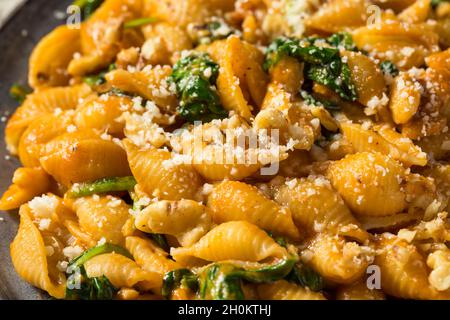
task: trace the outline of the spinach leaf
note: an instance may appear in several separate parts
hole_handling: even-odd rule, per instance
[[[82,183],[74,184],[71,188],[67,193],[67,196],[71,198],[76,198],[89,196],[95,194],[100,194],[121,191],[125,191],[132,190],[137,183],[133,176],[129,176],[125,177],[113,177],[105,178],[95,181],[91,183]]]
[[[431,5],[433,9],[440,5],[441,4],[445,2],[450,2],[450,0],[431,0]]]
[[[203,24],[194,25],[189,29],[189,34],[193,41],[197,44],[209,44],[214,41],[228,38],[231,35],[240,35],[240,31],[232,27],[228,24],[222,19],[215,17],[208,22]]]
[[[120,246],[109,243],[105,243],[105,244],[94,247],[87,250],[79,256],[72,260],[69,264],[68,268],[75,268],[80,267],[89,260],[98,255],[115,252],[133,260],[133,256],[124,248]]]
[[[201,272],[199,279],[199,291],[201,299],[228,300],[240,300],[244,299],[244,295],[242,287],[242,281],[247,281],[253,283],[260,283],[271,282],[285,278],[291,271],[297,261],[297,257],[291,257],[271,266],[267,266],[254,270],[248,270],[240,268],[228,263],[217,263],[210,266]]]
[[[326,42],[334,47],[339,48],[343,48],[348,51],[356,51],[358,50],[356,46],[353,41],[353,39],[350,33],[346,32],[342,32],[340,33],[336,33],[326,39]]]
[[[198,281],[197,276],[187,269],[177,269],[166,273],[163,279],[162,292],[161,290],[162,295],[166,298],[170,298],[174,290],[180,287],[187,288],[195,292],[198,288]]]
[[[304,287],[307,287],[313,291],[320,291],[324,288],[324,284],[323,279],[320,275],[311,268],[307,266],[300,262],[294,266],[292,270],[286,278],[289,281],[294,282]]]
[[[95,86],[99,86],[105,83],[106,83],[106,81],[105,77],[107,73],[116,69],[116,65],[115,64],[111,64],[105,69],[95,74],[88,75],[83,78],[83,81],[87,84],[92,87]]]
[[[68,278],[65,297],[68,299],[95,300],[112,300],[114,296],[118,289],[114,287],[106,276],[97,277],[89,278],[86,273],[84,266],[80,266],[73,275]]]
[[[11,87],[9,92],[11,97],[21,104],[25,101],[27,95],[31,93],[33,91],[29,88],[18,84],[13,84]]]
[[[169,252],[170,248],[167,242],[165,235],[161,234],[148,234],[149,238],[155,242],[160,248],[167,252]]]
[[[351,71],[348,65],[341,60],[339,49],[326,47],[320,47],[310,44],[310,42],[286,38],[278,38],[270,45],[266,53],[265,69],[267,70],[277,64],[283,56],[291,56],[305,63],[304,75],[306,79],[311,80],[328,87],[339,95],[343,99],[350,101],[356,101],[358,97],[357,95],[356,88],[351,79]]]
[[[381,62],[380,67],[381,69],[384,74],[389,75],[393,77],[395,77],[399,74],[399,70],[394,63],[388,60]]]
[[[220,100],[215,87],[216,82],[219,72],[219,66],[211,60],[207,54],[192,54],[179,60],[175,65],[169,81],[175,83],[178,97],[180,101],[178,111],[180,116],[189,122],[200,121],[208,122],[214,119],[220,119],[225,118],[228,114],[221,105]]]
[[[73,5],[77,6],[81,9],[83,17],[83,21],[87,19],[101,6],[104,1],[105,0],[74,0]]]
[[[199,290],[200,298],[211,300],[243,300],[245,298],[240,277],[234,273],[236,266],[229,264],[213,264],[201,273],[199,279]]]
[[[141,18],[129,21],[124,24],[124,28],[127,29],[135,28],[139,27],[156,22],[159,20],[155,18],[147,17],[149,18]]]
[[[300,93],[301,96],[308,105],[318,106],[320,107],[321,106],[330,111],[336,111],[340,110],[340,107],[335,103],[331,101],[323,99],[318,98],[308,92],[304,90],[301,90]]]

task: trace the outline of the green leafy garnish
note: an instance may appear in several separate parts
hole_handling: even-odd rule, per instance
[[[163,282],[161,294],[166,298],[170,298],[174,290],[180,287],[187,288],[195,292],[198,288],[198,281],[197,276],[187,269],[177,269],[166,273],[163,279]]]
[[[71,188],[67,193],[67,197],[74,198],[84,197],[96,194],[101,194],[122,191],[128,191],[133,189],[137,183],[137,182],[133,176],[127,176],[125,177],[113,177],[105,178],[95,181],[91,183],[80,183],[74,184]]]
[[[331,45],[337,48],[341,47],[348,51],[356,51],[358,50],[356,46],[353,41],[353,39],[350,33],[346,32],[342,32],[340,33],[336,33],[331,36],[327,39],[327,42]]]
[[[127,29],[139,27],[159,21],[158,20],[157,18],[153,18],[149,17],[147,18],[141,18],[129,21],[124,24],[124,28]]]
[[[106,83],[106,81],[105,77],[107,73],[116,69],[116,65],[115,64],[111,64],[105,69],[96,74],[89,75],[84,77],[83,80],[85,83],[92,87],[95,86],[99,86],[105,83]]]
[[[31,93],[33,91],[32,90],[24,86],[17,84],[13,84],[11,87],[9,92],[11,97],[21,104],[25,101],[27,95]]]
[[[189,122],[199,121],[208,122],[214,119],[220,119],[225,118],[228,114],[221,105],[220,100],[215,87],[216,82],[219,72],[219,65],[213,62],[207,54],[192,54],[179,60],[173,68],[173,72],[169,78],[176,86],[177,93],[180,103],[178,110],[180,116]]]
[[[301,90],[300,93],[301,96],[308,105],[323,107],[328,110],[332,111],[336,111],[340,110],[340,107],[335,103],[331,101],[323,99],[318,98],[314,96],[308,92],[304,90]]]
[[[240,32],[236,29],[230,26],[222,19],[217,18],[213,18],[210,22],[203,24],[193,25],[189,32],[192,39],[196,44],[209,44],[214,41],[228,38],[231,35],[240,35]]]
[[[240,277],[235,273],[236,267],[230,264],[213,264],[201,273],[199,279],[199,294],[202,299],[215,300],[242,300],[245,298]]]
[[[86,273],[84,266],[80,266],[73,275],[68,278],[67,282],[66,291],[65,295],[66,299],[94,300],[112,300],[114,296],[118,289],[114,287],[106,276],[97,277],[89,278]]]
[[[161,234],[149,234],[150,239],[154,241],[160,248],[167,252],[171,249],[170,248],[167,242],[165,235]]]
[[[245,298],[242,287],[242,281],[247,281],[253,283],[260,283],[271,282],[285,278],[291,271],[297,261],[296,256],[282,261],[280,263],[254,270],[247,270],[240,268],[228,263],[219,263],[211,265],[201,272],[199,279],[199,294],[202,299],[227,300],[241,300]]]
[[[294,266],[292,270],[286,278],[289,281],[294,282],[304,287],[307,287],[313,291],[320,291],[324,288],[324,284],[323,279],[320,275],[311,268],[299,262]]]
[[[104,1],[105,0],[75,0],[72,5],[78,6],[81,10],[83,14],[83,20],[87,19],[101,6]]]
[[[109,253],[113,252],[124,256],[133,260],[133,256],[124,248],[120,246],[109,243],[105,243],[105,244],[94,247],[87,250],[79,256],[72,260],[69,264],[69,268],[75,268],[80,267],[89,260],[98,255]]]
[[[266,53],[265,69],[268,70],[279,62],[285,56],[291,56],[305,63],[305,69],[304,74],[305,78],[314,81],[327,87],[338,94],[341,98],[350,101],[356,101],[358,97],[357,95],[356,88],[351,79],[351,71],[348,65],[341,60],[339,49],[328,47],[319,47],[311,44],[308,40],[304,41],[286,38],[278,38],[270,45]]]
[[[395,77],[399,74],[399,70],[393,62],[386,60],[381,63],[380,66],[381,69],[384,74],[389,75],[393,77]]]
[[[446,2],[450,2],[450,0],[431,0],[431,5],[433,9],[440,5],[441,4]]]

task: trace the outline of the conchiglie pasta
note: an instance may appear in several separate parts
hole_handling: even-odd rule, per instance
[[[91,182],[106,177],[128,176],[130,173],[125,151],[122,147],[111,141],[101,139],[97,134],[89,130],[81,130],[62,135],[54,139],[45,145],[45,149],[40,160],[42,167],[57,181],[66,186],[79,182]]]
[[[368,11],[367,7],[371,4],[365,0],[332,0],[324,5],[314,14],[306,20],[306,26],[314,30],[330,33],[334,33],[351,28],[362,26],[366,23],[368,16]]]
[[[176,237],[179,242],[182,246],[188,246],[192,245],[199,240],[202,236],[206,234],[212,226],[211,216],[208,209],[198,202],[191,200],[182,200],[178,201],[161,201],[153,203],[138,213],[135,220],[136,228],[144,232],[160,234],[167,234]]]
[[[252,223],[265,230],[297,240],[300,238],[300,233],[293,221],[291,211],[287,208],[281,206],[272,200],[268,199],[264,194],[255,187],[241,182],[230,182],[223,182],[215,186],[208,198],[207,206],[211,210],[213,221],[217,223],[232,221],[244,220]]]
[[[262,68],[263,56],[261,52],[254,46],[242,41],[237,37],[232,36],[225,40],[215,42],[205,50],[210,54],[214,60],[218,62],[221,68],[217,82],[217,86],[220,98],[223,105],[228,111],[234,111],[243,118],[248,120],[252,115],[252,110],[261,106],[264,98],[268,81],[267,77]]]
[[[331,164],[328,170],[328,176],[334,188],[338,191],[352,211],[361,215],[380,216],[392,215],[401,211],[406,207],[406,196],[402,189],[402,181],[404,181],[405,175],[404,168],[397,162],[384,155],[377,153],[369,153],[365,152],[352,155],[347,155],[344,159],[335,162]]]
[[[421,91],[423,90],[420,84],[417,82],[412,81],[410,77],[406,74],[402,74],[395,78],[393,83],[391,86],[391,91],[390,102],[389,106],[392,114],[393,119],[396,124],[404,124],[410,121],[413,116],[415,115],[419,108],[421,101]]]
[[[365,273],[368,266],[373,260],[374,253],[370,247],[362,246],[354,242],[348,242],[341,236],[322,233],[315,236],[311,241],[307,248],[302,254],[303,257],[311,267],[327,280],[333,283],[345,284],[349,284],[362,277]]]
[[[61,272],[54,277],[50,278],[49,268],[47,258],[47,253],[43,238],[37,227],[33,223],[31,216],[29,207],[25,206],[21,208],[20,217],[20,224],[18,232],[14,240],[11,244],[11,256],[14,267],[20,276],[35,286],[47,291],[52,296],[59,299],[65,298],[65,275]]]
[[[167,253],[158,247],[152,242],[148,240],[138,237],[131,236],[126,238],[126,247],[130,252],[133,256],[136,262],[140,265],[142,269],[160,274],[161,278],[168,272],[179,268],[179,265],[174,261],[169,258]]]
[[[50,177],[45,172],[42,168],[38,167],[33,168],[18,168],[14,173],[12,183],[2,196],[0,200],[0,210],[11,210],[19,208],[23,204],[31,200],[36,196],[46,193],[50,189],[51,185]]]
[[[326,300],[324,296],[320,293],[311,291],[308,287],[302,287],[296,284],[288,282],[284,280],[280,280],[272,283],[262,284],[258,285],[257,289],[258,297],[263,300]]]
[[[361,227],[358,222],[353,216],[338,193],[332,188],[329,181],[322,177],[313,177],[305,179],[297,179],[286,181],[286,183],[278,188],[275,194],[275,200],[281,204],[287,206],[291,210],[294,221],[299,228],[306,231],[310,234],[314,234],[320,232],[330,232],[334,234],[338,234],[353,238],[363,242],[368,239],[368,235]]]
[[[135,286],[143,290],[157,289],[160,284],[160,276],[156,273],[143,270],[136,262],[122,255],[114,253],[98,255],[89,260],[84,264],[88,278],[106,276],[113,285],[115,287],[119,289],[122,288],[130,288]]]
[[[193,246],[185,248],[175,248],[171,249],[171,256],[178,262],[183,265],[195,265],[204,262],[211,261],[213,262],[231,260],[258,262],[263,262],[269,259],[278,258],[282,258],[287,256],[287,250],[279,245],[265,232],[249,222],[243,221],[234,221],[224,223],[216,227],[203,237]]]
[[[54,113],[43,115],[32,121],[21,137],[19,142],[18,151],[19,158],[23,165],[27,167],[33,167],[40,166],[40,158],[45,150],[45,146],[48,142],[57,137],[66,133],[68,128],[73,125],[73,110],[65,111],[60,114],[56,114]]]
[[[362,53],[344,51],[341,56],[346,57],[347,62],[351,70],[353,83],[355,84],[359,102],[365,106],[368,106],[370,101],[376,97],[381,101],[383,99],[386,89],[386,85],[384,77],[382,73],[378,68],[374,61]]]
[[[172,110],[176,104],[176,96],[170,88],[166,78],[171,74],[172,69],[168,66],[157,66],[153,67],[147,67],[140,71],[132,72],[120,69],[109,72],[105,77],[108,83],[113,87],[129,93],[134,93],[154,102],[158,106],[164,110]]]
[[[438,49],[438,36],[428,24],[415,24],[407,25],[400,22],[392,21],[375,24],[357,29],[352,33],[354,41],[358,48],[373,52],[376,57],[383,60],[389,59],[402,70],[407,70],[412,67],[419,67],[425,62],[425,57]]]
[[[437,290],[442,292],[450,289],[450,252],[449,248],[444,250],[438,250],[430,254],[427,259],[427,264],[432,270],[428,278],[431,285]]]
[[[111,63],[116,55],[119,51],[123,35],[122,31],[123,23],[137,17],[141,7],[141,1],[135,0],[106,0],[86,22],[81,25],[81,43],[82,55],[72,60],[68,67],[68,71],[71,75],[80,76],[91,73],[106,67]]]
[[[235,0],[186,0],[182,2],[175,0],[164,0],[160,1],[154,0],[144,0],[144,11],[146,15],[152,16],[180,27],[187,27],[188,24],[196,22],[197,23],[202,23],[207,21],[205,20],[216,11],[229,11],[233,9]]]
[[[69,76],[67,68],[75,53],[81,51],[80,34],[80,30],[76,28],[72,28],[66,25],[64,25],[55,29],[43,38],[34,49],[31,55],[29,63],[29,70],[28,79],[29,85],[33,88],[51,87],[68,85],[69,80]]]
[[[183,28],[164,22],[154,24],[150,24],[142,28],[143,33],[146,39],[147,39],[142,48],[142,56],[150,63],[154,65],[159,63],[166,64],[170,64],[170,62],[174,62],[176,56],[182,51],[192,49],[192,42],[187,33]]]
[[[81,129],[89,128],[96,129],[102,132],[106,132],[115,136],[123,136],[124,125],[125,124],[117,119],[124,113],[122,112],[130,111],[133,105],[132,101],[129,97],[110,95],[104,95],[97,99],[87,101],[78,107],[74,115],[74,124]]]
[[[386,234],[382,236],[377,243],[378,248],[383,252],[377,256],[374,262],[380,269],[382,290],[388,294],[399,298],[410,299],[449,299],[450,297],[448,293],[438,291],[429,284],[428,279],[428,272],[425,259],[417,249],[416,247],[393,235]]]
[[[354,152],[376,152],[388,155],[392,158],[401,162],[406,166],[416,165],[423,166],[427,164],[427,157],[425,153],[409,139],[388,127],[378,127],[366,128],[360,124],[345,122],[340,124],[340,126],[346,140],[354,150]]]
[[[27,97],[23,104],[18,108],[9,120],[5,130],[5,138],[8,150],[13,154],[17,154],[17,147],[21,136],[31,122],[39,116],[54,112],[58,108],[63,110],[74,109],[82,99],[86,98],[92,92],[88,85],[76,85],[78,86],[66,87],[59,87],[44,89],[29,95]]]
[[[351,284],[346,286],[339,287],[336,294],[336,299],[339,300],[385,300],[386,298],[382,291],[377,289],[369,289],[367,281],[364,279]]]
[[[124,240],[122,229],[129,216],[129,210],[130,208],[122,199],[111,196],[92,196],[77,199],[73,201],[71,208],[75,211],[78,218],[78,222],[81,229],[88,233],[94,241],[98,241],[103,238],[108,242],[116,244],[122,244]]]
[[[171,163],[171,152],[160,149],[140,149],[129,141],[124,140],[128,156],[128,160],[133,174],[141,187],[147,194],[161,199],[168,200],[194,199],[197,192],[201,185],[201,179],[195,170],[188,164],[180,164]]]

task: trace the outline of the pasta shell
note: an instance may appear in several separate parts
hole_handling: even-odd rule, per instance
[[[54,112],[58,108],[63,110],[74,109],[78,104],[80,100],[87,97],[91,92],[90,86],[84,85],[77,85],[79,86],[67,87],[63,87],[51,88],[36,92],[27,96],[26,100],[24,102],[15,112],[8,122],[5,131],[5,138],[8,150],[13,154],[17,154],[17,148],[21,136],[31,122],[39,116]]]
[[[35,168],[18,168],[14,173],[12,184],[2,196],[0,200],[0,210],[11,210],[19,208],[23,204],[31,200],[36,196],[46,193],[50,189],[51,183],[50,178],[41,167]]]
[[[33,88],[51,87],[68,85],[70,77],[67,72],[67,68],[70,62],[73,58],[74,54],[81,51],[80,30],[76,28],[72,28],[66,25],[64,25],[55,29],[42,39],[34,49],[31,55],[29,63],[29,70],[28,79],[29,85]]]
[[[262,229],[270,231],[280,235],[285,235],[297,241],[300,237],[300,233],[293,221],[291,212],[288,208],[282,207],[275,202],[267,198],[256,187],[240,182],[235,182],[230,181],[217,184],[209,196],[207,206],[210,208],[214,222],[219,223],[230,221],[244,220],[254,224]]]
[[[154,17],[180,27],[187,27],[188,24],[196,22],[197,23],[202,23],[216,11],[223,11],[221,12],[229,11],[234,9],[234,0],[187,0],[180,2],[177,0],[164,0],[160,1],[154,0],[146,0],[144,7],[144,11],[146,15]]]
[[[306,231],[311,234],[328,231],[334,234],[338,234],[357,239],[362,242],[368,239],[368,234],[363,230],[358,222],[353,216],[338,193],[332,187],[328,180],[322,177],[314,178],[310,179],[297,179],[289,181],[278,189],[275,195],[275,200],[281,204],[286,206],[291,210],[294,221],[298,227]]]
[[[362,280],[354,283],[350,285],[340,287],[337,292],[336,297],[337,300],[385,300],[386,298],[384,294],[381,290],[373,289],[369,289],[366,281]]]
[[[135,0],[110,0],[104,2],[87,21],[81,25],[81,41],[82,55],[71,61],[68,67],[68,72],[74,76],[80,76],[94,72],[105,68],[112,62],[119,51],[123,37],[122,29],[123,23],[134,18],[138,17],[141,9],[141,1]]]
[[[182,200],[178,201],[161,201],[153,203],[138,213],[135,222],[136,228],[147,233],[166,234],[175,236],[182,246],[188,246],[192,245],[208,232],[212,225],[210,214],[206,207],[195,201],[189,200]]]
[[[373,261],[374,253],[372,249],[368,247],[361,246],[354,242],[346,242],[343,237],[321,233],[316,235],[308,246],[308,249],[302,253],[308,264],[322,276],[327,280],[334,283],[349,284],[362,277],[370,263]]]
[[[101,139],[97,134],[89,130],[82,130],[71,133],[67,133],[56,138],[46,144],[44,152],[40,160],[42,167],[57,181],[68,187],[77,182],[91,182],[105,177],[130,176],[130,171],[127,160],[125,150],[120,146],[111,141]]]
[[[45,148],[46,143],[47,143],[58,136],[67,132],[67,128],[73,124],[72,117],[72,111],[68,111],[61,114],[47,114],[39,117],[32,121],[21,137],[18,150],[19,158],[22,164],[27,167],[36,167],[41,165],[39,160]]]
[[[146,271],[140,268],[138,264],[132,260],[122,255],[114,253],[98,255],[89,260],[84,264],[88,278],[106,276],[113,286],[119,289],[122,288],[130,288],[136,286],[142,290],[158,289],[161,282],[160,275],[154,272]]]
[[[390,21],[375,24],[357,29],[353,33],[353,39],[358,48],[367,50],[373,52],[376,57],[382,60],[389,59],[402,70],[407,70],[413,67],[420,67],[425,62],[425,57],[438,49],[438,36],[431,27],[426,24],[406,24],[399,22],[390,20]]]
[[[130,111],[133,105],[132,101],[129,97],[125,97],[112,95],[108,95],[94,100],[90,100],[79,106],[76,110],[74,117],[74,122],[77,127],[81,129],[89,128],[92,129],[96,129],[102,132],[107,132],[112,135],[117,136],[123,136],[124,123],[117,119],[126,111]]]
[[[120,245],[124,243],[124,237],[121,230],[128,219],[130,208],[122,199],[110,196],[93,196],[76,199],[73,203],[71,207],[75,211],[78,218],[79,224],[83,231],[87,232],[91,236],[94,241],[98,241],[103,238],[108,242]]]
[[[388,294],[397,297],[407,299],[450,299],[449,294],[445,292],[440,292],[433,288],[428,281],[428,271],[424,257],[419,253],[416,247],[408,243],[404,240],[392,235],[386,235],[381,237],[377,243],[378,246],[383,252],[377,256],[374,263],[380,267],[382,290]]]
[[[221,224],[212,230],[191,247],[183,248],[171,248],[171,255],[175,260],[183,265],[190,265],[208,261],[219,262],[217,261],[234,260],[256,262],[263,262],[268,259],[273,258],[282,258],[287,256],[287,250],[279,245],[270,237],[265,232],[254,225],[244,221],[233,221]]]
[[[419,166],[425,166],[428,161],[425,153],[409,139],[403,136],[397,132],[387,127],[364,128],[362,125],[353,123],[341,123],[341,129],[346,140],[356,152],[376,152],[389,155],[393,159],[401,161],[406,166],[418,165]]]
[[[34,225],[30,215],[30,210],[28,206],[23,206],[20,211],[20,223],[18,232],[10,247],[12,263],[18,274],[24,279],[35,286],[47,291],[52,296],[58,299],[64,298],[65,294],[65,276],[61,271],[57,278],[50,278],[47,258],[47,254],[43,238],[37,227]]]
[[[128,160],[133,174],[141,187],[147,194],[161,199],[168,200],[194,199],[197,192],[201,185],[201,180],[197,172],[193,169],[191,165],[183,164],[179,165],[170,163],[171,156],[170,152],[160,149],[140,149],[129,141],[124,140],[128,156]]]
[[[157,66],[153,68],[146,68],[141,71],[132,73],[125,70],[115,70],[108,73],[105,77],[108,83],[113,87],[129,93],[134,93],[156,103],[156,105],[165,110],[173,110],[177,104],[177,99],[175,94],[170,89],[166,79],[171,74],[172,70],[169,66]]]
[[[136,262],[140,265],[142,269],[151,272],[156,272],[161,276],[161,280],[166,273],[173,270],[180,268],[180,266],[174,261],[168,258],[168,254],[163,251],[149,240],[132,236],[134,237],[126,237],[126,247],[130,252],[133,256]]]
[[[365,25],[368,17],[368,12],[367,8],[370,4],[367,0],[333,0],[324,4],[316,13],[306,20],[306,25],[312,29],[329,33],[333,33],[348,29]]]
[[[262,284],[258,285],[257,290],[258,295],[260,299],[265,300],[326,300],[324,296],[320,293],[311,291],[308,287],[302,287],[293,283],[290,283],[284,280],[280,280],[272,283]]]
[[[358,96],[358,101],[365,106],[368,106],[370,101],[375,97],[382,101],[386,87],[385,79],[382,73],[378,68],[374,61],[362,53],[346,51],[340,54],[347,59],[347,62],[351,70],[352,80],[355,85]]]
[[[217,41],[205,49],[217,63],[218,62],[221,68],[217,82],[217,87],[223,106],[230,111],[234,111],[243,118],[249,120],[252,114],[253,107],[260,107],[263,101],[268,83],[268,79],[262,68],[263,56],[261,52],[255,47],[242,41],[238,37],[232,36],[226,40]]]
[[[331,164],[328,170],[328,175],[333,187],[337,190],[351,210],[361,215],[378,216],[386,216],[401,212],[406,206],[406,199],[401,184],[405,177],[404,169],[400,164],[386,156],[376,153],[369,153],[365,152],[352,155],[347,155],[344,159],[335,162]]]

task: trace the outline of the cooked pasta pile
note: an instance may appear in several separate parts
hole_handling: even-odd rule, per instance
[[[23,102],[7,123],[5,136],[8,150],[22,162],[0,202],[0,210],[19,209],[20,226],[11,247],[12,262],[20,277],[58,299],[387,299],[450,299],[450,222],[448,217],[450,188],[450,2],[443,0],[99,0],[75,2],[81,9],[82,23],[62,25],[43,38],[30,57],[28,81],[32,92],[15,85],[11,92]]]

